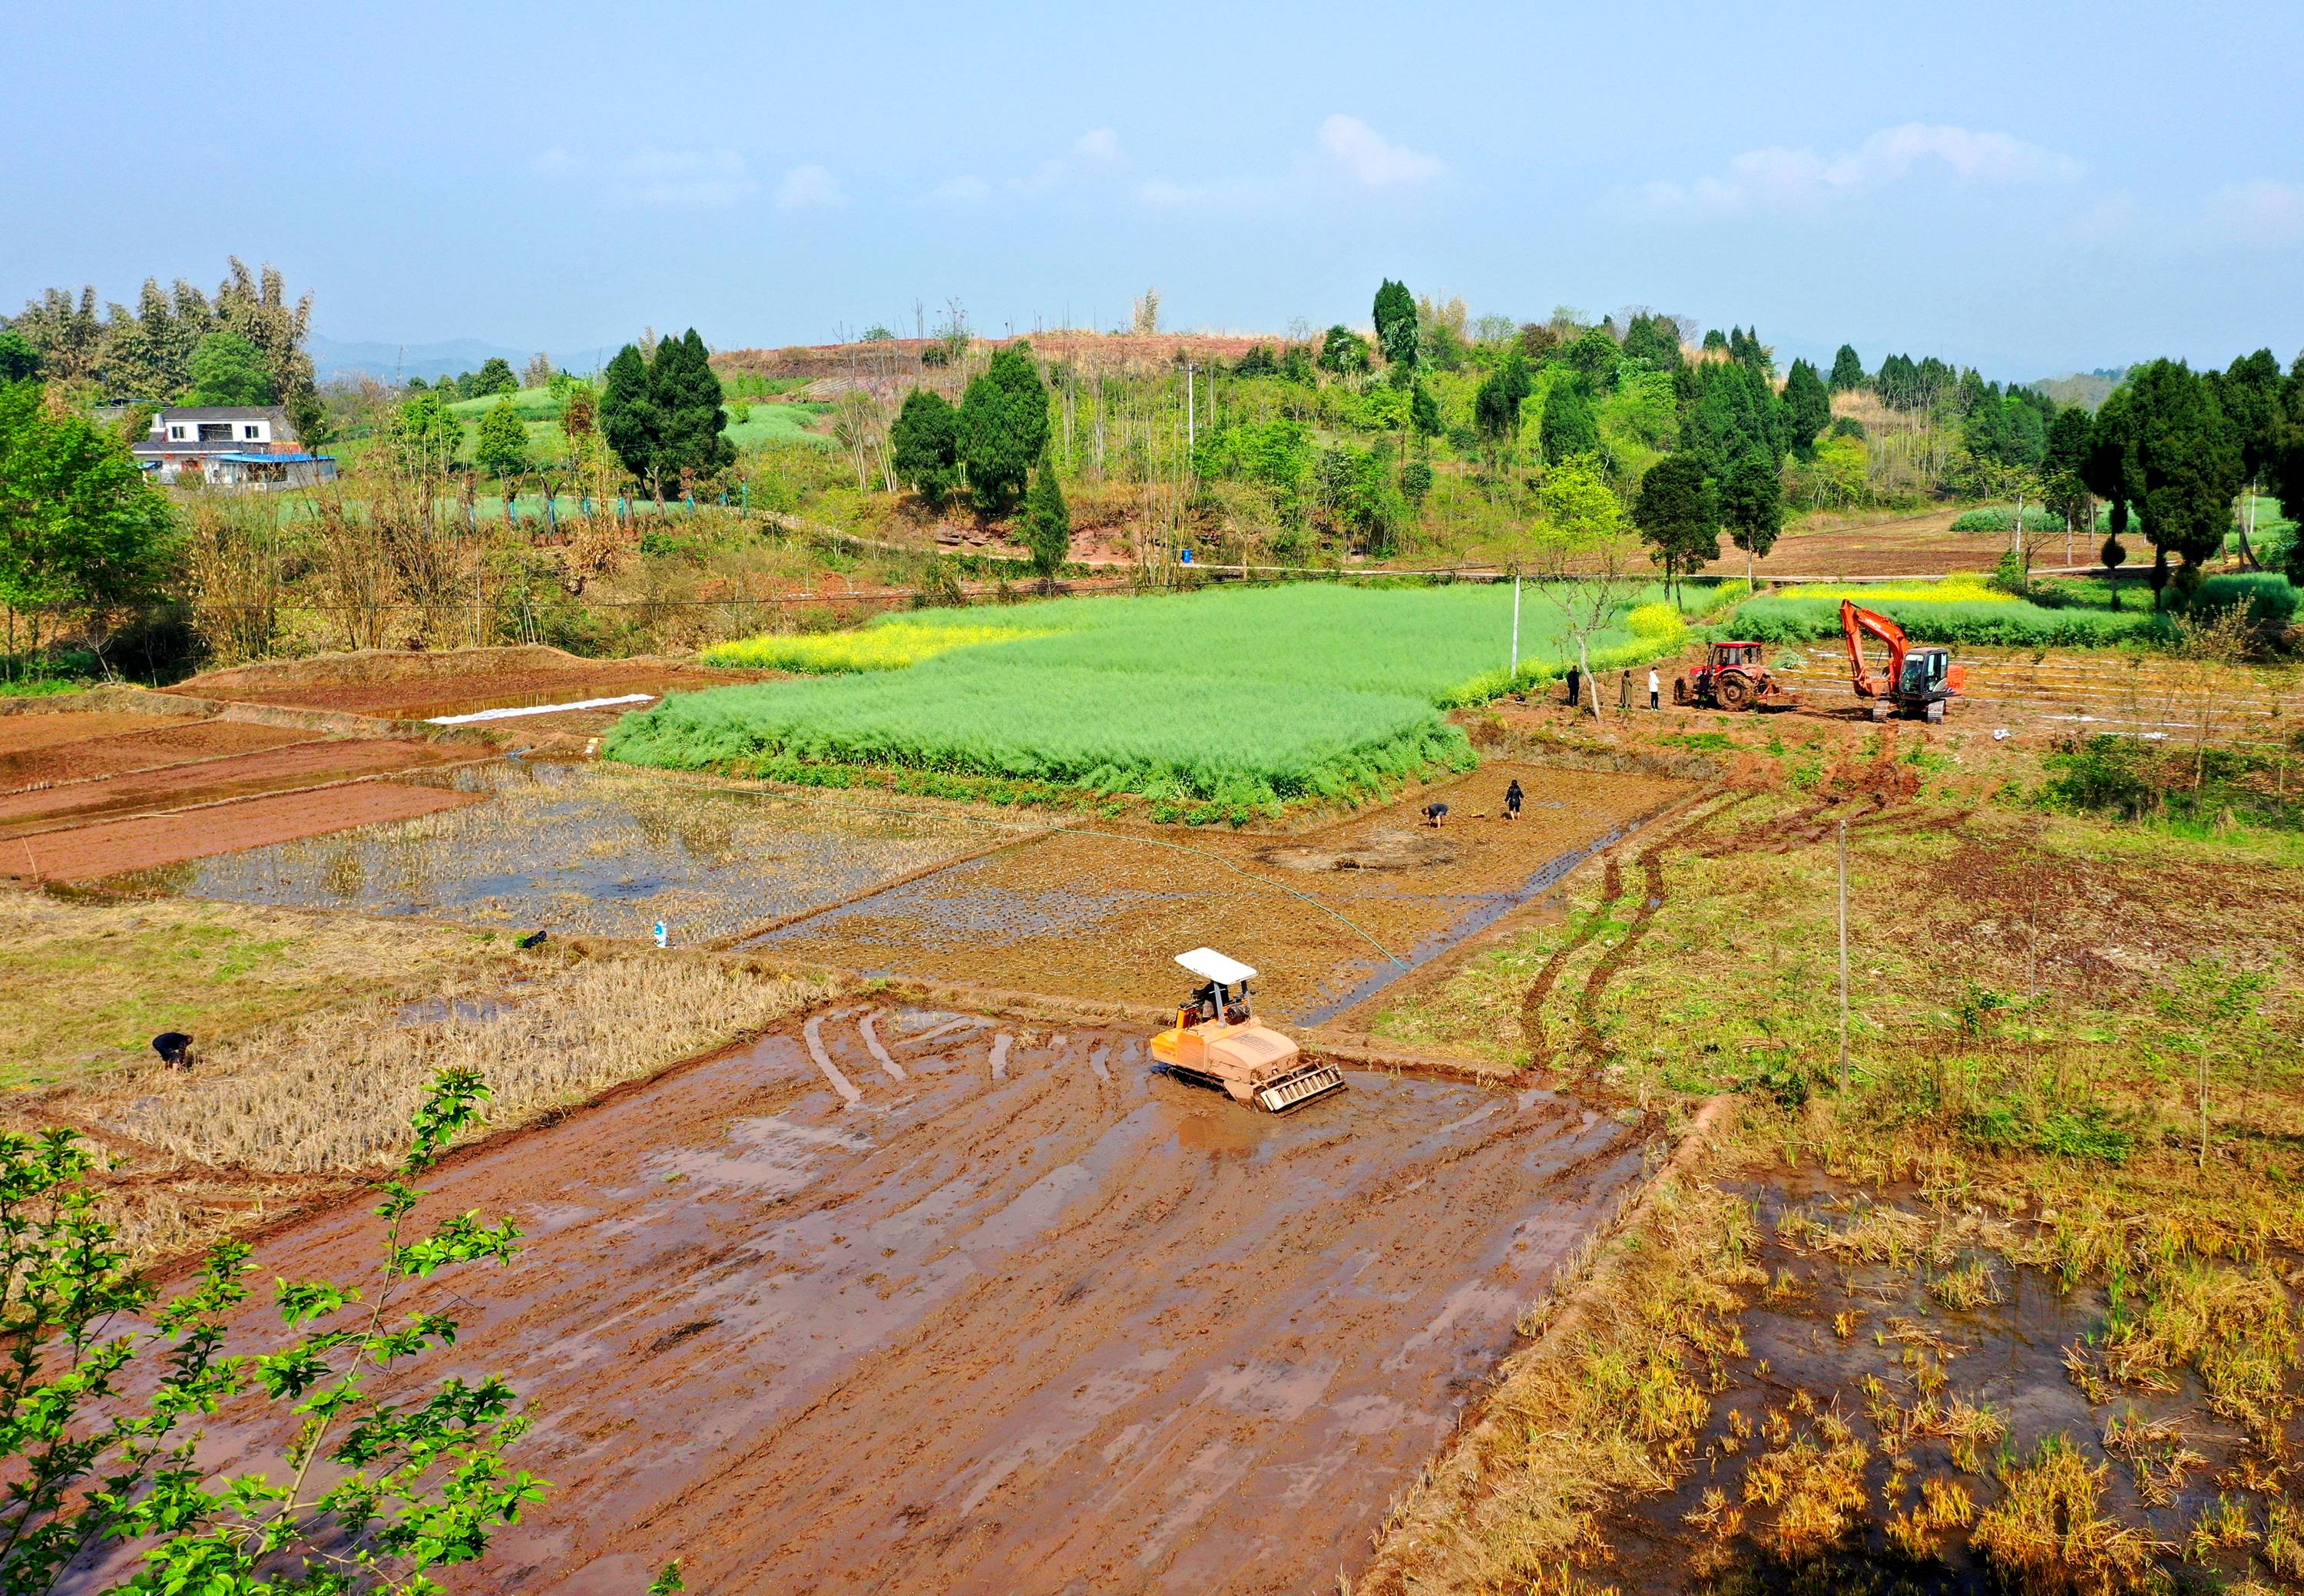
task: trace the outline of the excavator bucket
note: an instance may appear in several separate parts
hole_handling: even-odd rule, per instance
[[[1346,1082],[1340,1067],[1329,1063],[1310,1064],[1258,1089],[1254,1094],[1257,1103],[1270,1113],[1283,1113],[1329,1093],[1344,1089]]]

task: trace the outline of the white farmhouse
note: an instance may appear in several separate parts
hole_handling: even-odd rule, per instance
[[[335,478],[335,458],[304,450],[282,406],[193,406],[164,408],[156,414],[149,431],[131,450],[140,465],[164,483],[204,481],[217,486],[301,486]]]

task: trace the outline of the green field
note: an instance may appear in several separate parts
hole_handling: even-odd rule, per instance
[[[457,401],[447,408],[464,424],[460,453],[469,460],[474,454],[479,420],[499,403],[510,403],[525,424],[531,459],[540,464],[558,463],[566,458],[566,440],[558,423],[566,401],[548,387],[531,387],[508,395]],[[770,443],[799,441],[823,446],[827,440],[806,428],[832,407],[822,403],[759,403],[733,395],[726,401],[731,418],[726,435],[740,451],[754,450]]]
[[[1356,797],[1438,764],[1470,764],[1464,734],[1442,718],[1442,707],[1490,697],[1505,688],[1512,594],[1504,585],[1359,590],[1322,583],[1173,596],[1081,598],[893,615],[845,645],[778,656],[760,639],[758,658],[797,668],[846,673],[682,694],[620,723],[603,745],[608,757],[640,764],[790,771],[794,765],[899,767],[1264,811],[1289,800]],[[1595,663],[1611,668],[1677,647],[1685,632],[1651,590],[1633,626],[1630,613],[1595,642]],[[1531,590],[1521,612],[1522,682],[1548,681],[1572,655],[1557,612]],[[921,648],[920,631],[939,627],[968,628],[969,641],[941,651]],[[880,627],[902,646],[874,649]]]

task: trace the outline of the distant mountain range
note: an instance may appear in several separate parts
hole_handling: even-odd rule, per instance
[[[319,381],[367,376],[386,380],[419,377],[429,380],[476,369],[491,357],[504,358],[518,370],[535,352],[470,338],[428,344],[402,345],[376,341],[338,341],[313,333],[306,342]]]

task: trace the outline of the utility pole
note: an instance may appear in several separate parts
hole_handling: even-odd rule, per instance
[[[1187,452],[1188,466],[1196,448],[1196,413],[1195,407],[1196,387],[1196,368],[1187,360],[1183,368],[1187,384]]]
[[[1848,1025],[1849,1020],[1849,973],[1847,918],[1848,896],[1847,853],[1847,824],[1844,816],[1838,822],[1838,965],[1839,985],[1839,1068],[1841,1097],[1845,1099],[1849,1083]]]
[[[1508,685],[1516,682],[1520,617],[1521,578],[1516,569],[1513,578],[1513,592]]]

